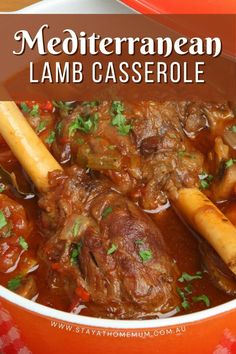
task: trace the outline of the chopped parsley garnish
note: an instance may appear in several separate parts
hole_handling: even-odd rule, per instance
[[[180,296],[181,300],[182,300],[181,305],[184,309],[185,310],[189,309],[190,307],[189,301],[187,299],[184,292],[178,287],[176,289],[179,296]]]
[[[80,145],[84,144],[85,141],[83,140],[85,139],[79,138],[77,139],[77,143]]]
[[[112,254],[118,249],[118,245],[117,247],[113,242],[111,246],[108,250],[107,253],[107,255],[111,255]]]
[[[0,211],[0,229],[1,229],[7,225],[7,221],[2,211]]]
[[[52,101],[54,107],[59,109],[60,110],[67,112],[69,112],[72,108],[71,104],[69,103],[68,103],[61,101]]]
[[[130,125],[126,125],[126,119],[124,115],[118,114],[112,119],[112,125],[113,125],[118,127],[118,130],[121,135],[127,135],[129,132],[131,128],[131,126]]]
[[[72,233],[75,238],[78,234],[81,224],[81,223],[78,219],[74,224],[73,226]]]
[[[116,145],[109,145],[108,148],[110,150],[115,150],[116,149]]]
[[[83,101],[82,104],[82,106],[88,106],[92,108],[93,107],[97,107],[99,105],[99,101]]]
[[[210,185],[207,181],[208,180],[201,180],[200,183],[200,188],[203,189],[208,189]]]
[[[86,117],[88,118],[84,118],[79,114],[77,115],[74,121],[70,124],[69,129],[69,136],[73,136],[76,131],[79,130],[85,133],[87,133],[91,132],[92,128],[94,130],[96,130],[98,122],[98,113],[94,113],[93,115]]]
[[[25,102],[21,102],[20,106],[23,112],[26,113],[30,114],[33,118],[34,117],[39,115],[39,106],[38,104],[34,105],[33,105],[32,109],[29,107],[28,106]]]
[[[178,153],[178,157],[181,158],[185,157],[193,159],[195,159],[195,155],[193,153],[189,153],[185,151],[187,150],[179,150]]]
[[[235,133],[236,133],[236,125],[234,125],[230,127],[229,130]]]
[[[168,135],[170,136],[170,137],[174,139],[176,139],[178,137],[174,134],[172,133]]]
[[[143,262],[144,262],[148,261],[152,259],[152,251],[148,249],[146,250],[141,251],[140,250],[139,255]]]
[[[204,302],[207,307],[211,306],[210,305],[210,301],[209,299],[206,295],[202,295],[190,297],[190,296],[193,292],[194,289],[192,284],[190,283],[194,280],[198,279],[202,279],[202,272],[199,271],[194,274],[196,275],[191,275],[185,272],[183,272],[181,277],[177,280],[182,283],[187,282],[189,282],[182,290],[178,287],[176,288],[177,292],[181,298],[182,300],[182,304],[181,302],[182,307],[186,310],[190,308],[190,304],[189,299],[193,302]]]
[[[202,272],[198,271],[195,275],[192,275],[185,272],[183,272],[181,276],[178,280],[178,281],[182,283],[186,281],[186,282],[190,282],[190,281],[198,279],[202,279]]]
[[[56,131],[58,134],[59,135],[60,135],[62,131],[63,125],[62,120],[60,123],[59,121],[57,125],[56,126]]]
[[[180,307],[178,306],[175,308],[176,312],[176,313],[180,312]]]
[[[135,244],[139,245],[143,245],[144,243],[144,241],[142,240],[135,240]]]
[[[21,108],[24,113],[30,113],[31,110],[25,102],[21,102],[20,105]]]
[[[124,103],[120,101],[113,101],[112,104],[112,113],[122,114],[124,111],[125,110]]]
[[[120,101],[113,101],[112,104],[111,110],[112,118],[112,122],[111,120],[112,125],[117,127],[118,131],[121,135],[127,135],[130,131],[132,128],[133,127],[129,124],[127,124],[127,120],[124,114],[124,104]]]
[[[188,285],[184,287],[184,292],[185,290],[186,294],[192,294],[193,289],[193,285],[192,284],[188,284]]]
[[[7,286],[9,290],[14,291],[18,289],[21,284],[22,277],[20,276],[18,276],[14,278],[10,280],[9,279]]]
[[[110,207],[106,207],[103,211],[102,214],[102,218],[104,218],[108,216],[108,215],[112,213],[113,210],[111,206],[108,206]]]
[[[37,103],[36,106],[35,104],[30,112],[30,115],[34,117],[38,116],[39,114],[39,106]]]
[[[44,121],[40,121],[36,129],[36,132],[39,133],[40,133],[46,129],[47,121],[43,120]]]
[[[199,176],[200,181],[199,186],[202,189],[207,189],[209,188],[212,181],[214,177],[213,176],[206,173],[207,172],[202,172]]]
[[[178,152],[178,156],[181,158],[185,156],[186,152],[185,150],[179,150]]]
[[[98,126],[99,117],[98,113],[94,113],[91,119],[93,120],[93,129],[96,130]]]
[[[70,259],[72,264],[76,264],[78,257],[80,254],[82,246],[82,242],[81,240],[78,244],[74,245],[74,249],[73,247],[71,254],[71,258]]]
[[[210,301],[208,297],[209,296],[207,296],[203,294],[202,295],[196,296],[191,299],[195,302],[204,302],[205,306],[208,307],[210,306]]]
[[[74,248],[72,251],[71,256],[71,263],[76,263],[77,259],[78,255],[79,257],[79,253],[77,249],[78,248]]]
[[[25,237],[20,236],[19,239],[19,244],[22,248],[22,249],[26,251],[27,249],[28,251],[28,244],[24,238]]]
[[[225,167],[226,169],[229,168],[234,165],[235,162],[236,164],[236,159],[231,158],[230,160],[229,158],[229,160],[225,162]]]
[[[5,190],[5,186],[2,184],[0,184],[0,193],[1,193]]]
[[[49,144],[52,144],[55,140],[56,135],[55,131],[51,131],[49,135],[46,139],[45,142]]]

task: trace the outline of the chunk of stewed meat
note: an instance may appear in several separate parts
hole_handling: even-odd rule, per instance
[[[176,282],[179,274],[175,263],[168,254],[161,232],[149,217],[138,207],[126,198],[114,190],[110,182],[92,177],[87,173],[77,167],[73,167],[68,170],[66,176],[56,172],[51,175],[51,190],[40,199],[39,203],[43,211],[43,221],[46,228],[52,218],[54,227],[51,231],[51,236],[41,252],[42,256],[64,280],[71,298],[78,297],[78,301],[82,303],[88,301],[99,307],[102,316],[113,318],[139,318],[148,315],[152,316],[172,310],[179,304],[179,298],[176,292]]]

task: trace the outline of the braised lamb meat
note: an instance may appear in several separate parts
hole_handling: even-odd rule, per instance
[[[166,203],[170,193],[175,193],[180,187],[199,187],[199,175],[205,167],[203,155],[191,145],[191,140],[202,130],[210,127],[214,128],[220,121],[234,117],[227,104],[219,104],[184,102],[140,102],[136,104],[124,103],[119,101],[107,102],[98,102],[94,101],[64,106],[60,111],[61,119],[57,126],[56,139],[52,145],[52,151],[57,159],[63,163],[70,161],[84,167],[90,168],[108,176],[120,191],[139,203],[141,207],[147,210],[155,209]]]
[[[149,217],[138,207],[119,193],[115,191],[109,181],[95,178],[87,173],[82,169],[74,166],[68,169],[66,174],[53,172],[50,178],[51,190],[40,198],[39,205],[44,211],[42,215],[42,221],[45,231],[49,233],[49,239],[41,252],[42,256],[63,279],[71,299],[78,298],[78,304],[89,300],[100,315],[112,318],[141,318],[147,316],[152,316],[171,311],[178,305],[180,300],[176,292],[176,283],[179,273],[174,260],[169,257],[162,235],[157,227]]]
[[[138,148],[142,157],[142,182],[145,186],[139,199],[140,204],[146,209],[154,209],[161,205],[166,203],[169,194],[177,193],[178,188],[198,186],[199,182],[199,175],[203,168],[204,159],[202,154],[191,145],[185,136],[178,113],[178,105],[173,102],[155,103],[157,102],[145,102],[136,106],[134,110],[134,119],[132,119],[132,131]]]
[[[178,104],[178,115],[185,132],[189,138],[194,138],[202,130],[208,128],[214,129],[218,123],[226,120],[234,118],[233,111],[227,103],[218,103],[196,102],[182,102]]]

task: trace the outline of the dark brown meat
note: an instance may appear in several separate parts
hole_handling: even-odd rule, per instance
[[[155,102],[149,101],[139,103],[135,105],[129,103],[125,104],[122,113],[126,120],[132,127],[129,133],[125,135],[121,134],[117,126],[112,125],[112,102],[104,102],[91,106],[82,104],[77,106],[70,114],[61,121],[62,127],[61,136],[57,138],[53,146],[54,155],[61,161],[71,160],[84,167],[90,168],[108,176],[120,191],[132,198],[145,209],[155,209],[166,202],[170,192],[175,192],[180,186],[189,187],[198,186],[199,182],[198,176],[202,170],[203,156],[190,145],[183,129],[179,105],[174,102]],[[96,114],[96,123],[89,131],[85,132],[79,128],[72,131],[78,117],[85,121],[89,119],[91,124],[94,120]]]
[[[218,103],[196,102],[182,102],[178,104],[178,115],[182,126],[185,132],[189,138],[193,138],[203,129],[209,128],[214,129],[222,120],[231,119],[234,117],[233,111],[226,102],[224,103]]]
[[[194,187],[199,185],[199,175],[203,168],[204,159],[202,154],[192,147],[189,143],[184,133],[179,116],[177,103],[173,102],[143,102],[136,105],[133,112],[134,116],[132,120],[133,133],[135,137],[136,144],[143,156],[142,171],[142,181],[145,185],[141,197],[140,204],[146,209],[155,209],[162,204],[166,204],[169,193],[176,193],[179,188],[184,187]]]
[[[157,316],[159,312],[164,313],[174,309],[179,304],[179,299],[176,293],[176,281],[179,274],[174,260],[169,257],[160,231],[147,215],[125,197],[115,191],[109,182],[95,179],[77,167],[71,167],[65,176],[59,174],[51,176],[52,190],[40,199],[39,204],[44,211],[42,219],[46,230],[51,224],[50,237],[41,253],[44,258],[64,279],[69,293],[73,296],[77,293],[82,304],[85,297],[81,294],[88,293],[91,303],[102,316],[113,318],[141,318],[147,316]]]

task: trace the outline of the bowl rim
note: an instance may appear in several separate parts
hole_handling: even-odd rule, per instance
[[[226,303],[207,309],[197,312],[189,314],[168,318],[144,320],[118,320],[98,318],[87,316],[73,314],[51,308],[46,306],[24,298],[1,286],[0,287],[0,301],[3,299],[23,309],[34,313],[50,320],[56,320],[73,324],[82,325],[90,327],[117,329],[144,329],[159,328],[189,324],[213,318],[234,310],[236,311],[236,299],[230,301]]]
[[[0,301],[3,299],[27,311],[29,311],[36,315],[39,315],[45,318],[53,319],[65,322],[92,327],[116,329],[136,329],[159,328],[189,324],[212,318],[217,316],[224,315],[224,313],[235,310],[236,312],[236,299],[214,307],[190,314],[168,318],[144,320],[116,320],[97,318],[73,314],[51,308],[24,298],[16,294],[0,285]],[[24,10],[37,13],[40,8],[46,6],[49,0],[45,0],[37,3],[14,12],[17,13],[24,13]],[[131,7],[128,1],[116,0],[119,3],[137,13],[137,8]],[[58,2],[62,2],[62,0],[58,0]]]

